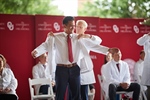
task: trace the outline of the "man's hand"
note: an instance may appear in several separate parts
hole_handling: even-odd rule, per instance
[[[51,81],[52,86],[55,86],[55,82],[53,81]]]
[[[47,36],[54,36],[54,33],[52,31],[48,33]]]
[[[0,89],[0,94],[5,94],[11,91],[11,89],[9,88],[5,88],[7,89],[2,90],[4,89]]]
[[[35,50],[34,49],[31,53],[32,57],[35,58],[36,58],[37,51]]]
[[[5,94],[6,93],[7,93],[11,91],[11,89],[9,88],[7,88],[3,90]]]
[[[124,89],[128,89],[129,88],[129,84],[127,83],[120,83],[120,86]]]
[[[109,48],[108,51],[108,52],[112,54],[114,52],[113,48]]]
[[[150,32],[148,34],[150,37]]]

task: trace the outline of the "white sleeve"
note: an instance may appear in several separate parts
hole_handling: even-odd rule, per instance
[[[37,52],[36,57],[37,57],[44,53],[48,51],[48,49],[52,49],[49,47],[53,47],[51,46],[53,42],[52,42],[54,38],[53,36],[49,36],[45,39],[47,40],[44,42],[36,48],[35,49]]]
[[[108,51],[109,48],[105,46],[100,45],[95,43],[91,40],[86,38],[83,38],[79,40],[82,44],[84,44],[87,49],[97,53],[100,53],[106,55]]]
[[[137,44],[141,46],[143,46],[146,42],[150,40],[150,36],[147,34],[145,34],[137,40]]]
[[[18,86],[18,82],[13,73],[10,69],[8,70],[10,75],[11,75],[11,82],[8,86],[8,88],[10,88],[12,90],[16,90],[17,86]]]

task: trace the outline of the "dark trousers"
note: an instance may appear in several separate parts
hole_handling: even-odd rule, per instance
[[[71,92],[72,98],[71,100],[80,100],[80,69],[78,65],[76,65],[70,68],[65,67],[61,66],[56,66],[55,79],[56,77],[56,100],[64,100],[66,89],[69,83],[69,87]]]
[[[0,100],[18,100],[16,95],[12,94],[0,94]]]
[[[81,85],[81,100],[88,100],[88,85]],[[72,100],[71,97],[72,99],[72,95],[68,84],[68,91],[67,100]]]
[[[48,94],[48,89],[49,85],[41,85],[39,90],[39,94]]]
[[[132,92],[133,90],[133,93],[132,100],[139,100],[140,89],[140,85],[137,83],[131,83],[128,89],[124,89],[120,86],[115,85],[117,84],[110,84],[109,87],[109,96],[110,100],[116,100],[116,91],[123,91]]]
[[[48,94],[48,89],[49,85],[41,85],[39,90],[39,94]],[[42,100],[48,100],[46,99],[39,99]]]
[[[88,100],[88,85],[81,85],[81,100]]]

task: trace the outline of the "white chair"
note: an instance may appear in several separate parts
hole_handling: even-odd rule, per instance
[[[31,98],[31,100],[39,99],[43,99],[54,100],[55,96],[53,92],[51,81],[51,79],[42,78],[38,79],[33,79],[29,78],[28,81],[29,79],[29,86]],[[45,85],[45,84],[49,85],[48,92],[48,94],[39,94],[41,95],[37,94],[36,96],[34,88],[35,85]]]
[[[99,100],[108,100],[108,99],[105,94],[105,92],[102,88],[103,77],[99,74],[96,76],[98,76],[99,84],[100,82],[100,86],[101,90],[100,88],[101,93],[101,95],[100,93],[101,99]],[[119,94],[119,99],[121,100],[122,98],[122,94],[128,93],[130,92],[122,91],[117,91],[116,94]]]

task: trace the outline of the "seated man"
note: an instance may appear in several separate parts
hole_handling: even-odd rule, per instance
[[[36,79],[41,78],[51,78],[50,72],[47,64],[47,54],[45,53],[43,54],[38,57],[39,59],[39,63],[34,66],[32,70],[33,79],[34,78]],[[42,86],[38,85],[40,86],[35,86],[36,94],[47,94],[48,92],[48,87],[50,86],[46,85],[40,85]],[[54,87],[53,90],[55,93]],[[53,81],[52,84],[53,85],[54,85]]]
[[[108,88],[104,91],[108,94],[110,100],[116,100],[116,91],[124,91],[131,92],[131,91],[133,92],[132,99],[133,100],[139,100],[140,89],[140,85],[137,83],[131,83],[130,80],[130,75],[129,68],[127,63],[121,60],[122,55],[120,50],[117,48],[113,48],[112,51],[112,57],[113,59],[104,66],[107,67],[107,72],[105,76],[106,82],[105,87],[106,87]]]

